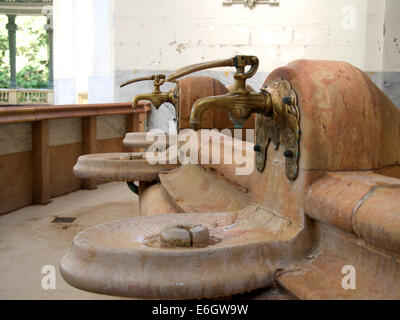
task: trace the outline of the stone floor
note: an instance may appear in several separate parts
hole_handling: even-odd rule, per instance
[[[52,199],[52,202],[44,206],[34,205],[23,208],[4,215],[0,217],[0,299],[119,299],[119,298],[102,295],[94,294],[73,288],[63,280],[59,272],[59,262],[63,255],[70,249],[72,240],[76,233],[88,227],[107,221],[136,216],[139,212],[138,197],[128,189],[125,183],[114,182],[100,185],[97,190],[81,190]],[[43,265],[53,265],[56,269],[56,290],[43,290],[41,283],[44,276],[41,272]],[[71,223],[51,223],[55,217],[72,217],[77,219]]]

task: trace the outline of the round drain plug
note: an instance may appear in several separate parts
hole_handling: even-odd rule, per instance
[[[160,235],[162,247],[207,247],[210,243],[210,236],[208,228],[197,224],[187,223],[189,224],[181,224],[171,225],[164,228]]]
[[[172,247],[190,247],[191,245],[191,238],[190,234],[186,229],[176,228],[165,228],[162,232],[160,236],[161,238],[162,244]]]

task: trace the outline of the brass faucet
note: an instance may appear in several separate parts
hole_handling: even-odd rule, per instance
[[[235,81],[232,90],[228,94],[201,98],[194,103],[191,111],[190,124],[196,130],[200,128],[201,116],[204,111],[211,108],[222,109],[226,110],[235,128],[241,129],[246,121],[253,113],[257,113],[255,125],[255,142],[254,149],[255,153],[256,167],[259,172],[263,172],[266,162],[268,145],[273,142],[277,151],[281,143],[284,147],[285,167],[286,176],[292,182],[298,177],[298,164],[300,152],[300,110],[297,104],[297,96],[289,81],[279,78],[270,80],[257,92],[250,92],[246,86],[246,80],[255,74],[259,65],[259,59],[254,56],[238,55],[232,58],[191,65],[180,69],[170,74],[166,81],[171,81],[193,72],[210,68],[231,66],[237,68],[234,77]],[[250,66],[249,71],[245,71],[246,66]]]
[[[190,122],[192,128],[197,130],[200,126],[201,118],[202,113],[207,109],[212,108],[223,109],[227,111],[230,119],[233,123],[235,128],[242,128],[247,119],[254,113],[258,113],[270,116],[273,113],[277,113],[273,110],[280,110],[284,103],[279,99],[274,98],[273,95],[265,90],[258,92],[250,92],[246,87],[246,80],[254,75],[257,71],[259,64],[259,59],[255,56],[238,55],[232,58],[196,64],[184,67],[172,73],[167,79],[167,81],[172,81],[187,74],[201,70],[218,67],[224,67],[229,66],[237,68],[234,77],[234,83],[232,91],[224,95],[205,97],[200,99],[195,102],[191,111]],[[251,66],[247,73],[245,70],[246,66]]]
[[[160,92],[160,86],[164,84],[166,80],[166,76],[162,74],[152,75],[152,76],[136,78],[125,82],[120,85],[121,88],[129,84],[141,81],[152,80],[154,88],[152,93],[144,94],[140,94],[134,97],[132,104],[133,109],[137,109],[137,103],[142,100],[147,100],[152,102],[157,110],[164,102],[169,102],[175,105],[176,103],[176,99],[174,96],[174,91],[173,89],[168,92]]]

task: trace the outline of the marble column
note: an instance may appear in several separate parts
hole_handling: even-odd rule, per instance
[[[53,20],[53,40],[54,82],[54,104],[75,104],[77,95],[76,90],[75,71],[76,73],[75,60],[75,19],[74,0],[53,0]]]
[[[47,17],[47,24],[45,25],[45,29],[47,34],[48,54],[48,72],[49,70],[48,86],[49,90],[54,88],[54,82],[53,61],[53,28],[52,21],[51,17]]]
[[[8,19],[8,23],[7,23],[6,27],[8,31],[9,50],[10,68],[10,88],[17,88],[16,75],[16,34],[17,26],[15,22],[16,15],[7,15]]]
[[[88,92],[88,103],[101,103],[114,102],[114,78],[113,33],[112,4],[112,0],[93,0],[92,36],[93,42],[93,65],[91,74],[89,75]]]

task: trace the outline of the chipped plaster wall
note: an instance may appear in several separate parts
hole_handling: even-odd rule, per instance
[[[296,59],[315,59],[344,60],[368,72],[372,78],[392,99],[399,106],[399,91],[400,35],[397,42],[393,42],[399,32],[400,0],[281,0],[279,6],[258,5],[252,10],[241,5],[223,6],[221,0],[119,0],[113,2],[115,71],[114,75],[115,101],[128,101],[136,94],[152,91],[151,82],[142,82],[119,90],[118,85],[129,78],[163,72],[168,72],[188,64],[229,57],[238,54],[254,54],[260,58],[260,67],[257,76],[248,83],[255,88],[259,87],[269,72]],[[150,121],[150,127],[166,128],[166,122],[174,116],[173,108],[169,106],[153,112]],[[228,68],[203,72],[198,74],[215,76],[228,86],[232,83],[232,69]],[[162,90],[168,90],[169,86],[163,86]]]
[[[385,1],[380,1],[380,6],[371,6],[371,12],[379,12],[379,14],[374,17],[379,21],[378,26],[378,30],[374,30],[371,25],[367,31],[367,35],[376,34],[378,48],[377,49],[378,53],[375,58],[372,54],[369,57],[370,60],[375,59],[375,63],[380,64],[376,68],[372,68],[368,65],[366,69],[367,71],[374,70],[369,74],[374,81],[400,109],[400,1],[396,0],[387,0]],[[372,21],[374,18],[372,15]]]

